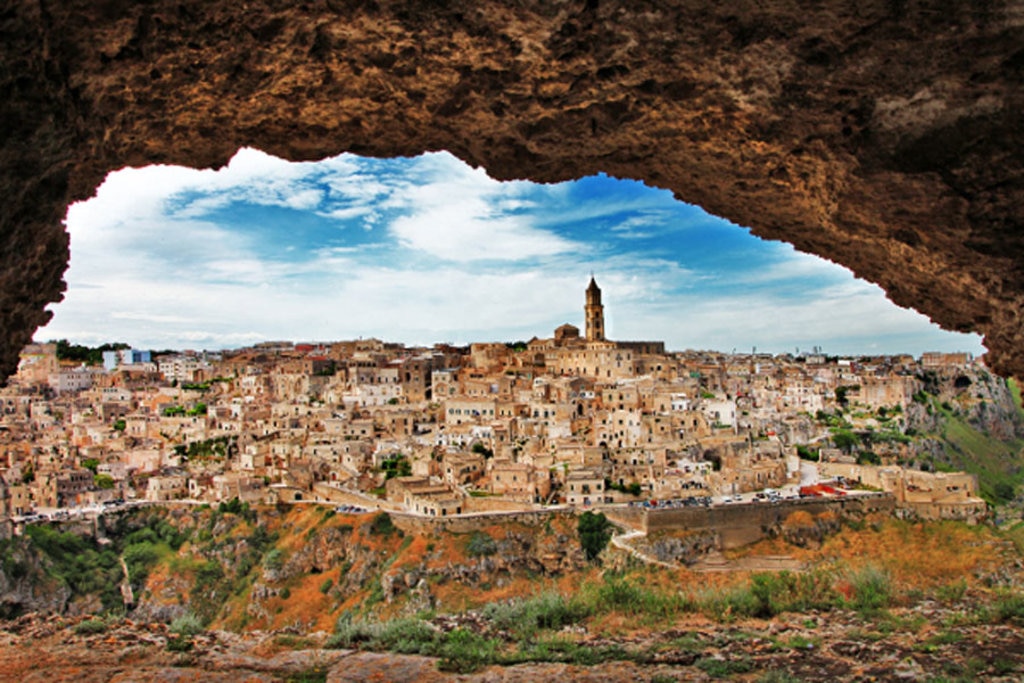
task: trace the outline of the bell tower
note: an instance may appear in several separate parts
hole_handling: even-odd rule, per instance
[[[592,277],[586,291],[585,317],[586,337],[587,341],[604,341],[605,337],[603,307],[601,300],[601,291],[596,282],[593,276]]]

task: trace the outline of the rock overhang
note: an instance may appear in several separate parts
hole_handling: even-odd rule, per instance
[[[58,5],[14,1],[0,19],[4,39],[0,181],[8,207],[0,216],[0,376],[14,371],[19,350],[48,318],[45,306],[61,298],[68,253],[62,218],[69,202],[90,196],[111,169],[157,163],[205,167],[222,165],[243,145],[293,160],[319,159],[346,151],[375,156],[407,156],[442,148],[498,177],[552,182],[603,172],[670,189],[683,200],[843,265],[884,288],[895,303],[917,309],[948,329],[984,333],[991,368],[1005,374],[1022,374],[1024,247],[1020,208],[1024,194],[1024,48],[1024,3],[1006,2],[960,7],[941,2],[776,4],[668,2],[405,2],[333,0],[295,4],[264,0],[242,4],[160,0],[143,3],[68,1]]]

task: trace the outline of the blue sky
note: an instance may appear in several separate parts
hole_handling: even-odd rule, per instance
[[[639,182],[599,176],[553,185],[496,181],[445,153],[381,160],[344,155],[316,163],[291,163],[245,148],[219,171],[157,166],[113,172],[91,200],[70,206],[67,221],[72,246],[66,300],[54,306],[54,320],[35,334],[38,340],[61,338],[88,344],[122,340],[141,348],[230,348],[270,339],[326,341],[372,336],[412,344],[513,340],[548,336],[564,321],[583,327],[583,293],[592,272],[602,287],[609,338],[665,340],[669,348],[786,352],[818,346],[834,354],[883,353],[959,350],[984,353],[978,336],[944,332],[922,315],[894,306],[878,287],[854,278],[847,270],[781,243],[761,241],[745,230]]]

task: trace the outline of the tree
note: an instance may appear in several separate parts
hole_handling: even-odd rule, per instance
[[[836,447],[847,453],[851,452],[852,448],[859,443],[859,438],[854,432],[847,430],[836,430],[831,438]]]
[[[100,463],[99,459],[95,458],[88,458],[81,461],[81,466],[92,471],[94,475],[97,474],[97,468]]]
[[[873,451],[860,451],[857,456],[857,464],[864,465],[881,465],[881,458]]]
[[[412,475],[412,468],[410,463],[404,454],[396,453],[381,461],[381,470],[385,472],[385,479],[388,480],[397,477],[406,477]]]
[[[583,551],[588,561],[595,561],[611,539],[611,524],[604,514],[586,511],[579,518],[577,529]]]
[[[861,387],[858,385],[851,385],[847,386],[840,386],[835,389],[835,394],[837,402],[839,405],[845,408],[849,402],[847,396],[848,392],[853,391],[858,391]]]
[[[818,462],[820,458],[819,453],[813,451],[809,448],[803,445],[797,445],[796,448],[799,459],[815,462]]]
[[[997,482],[994,487],[994,493],[996,498],[1003,502],[1008,502],[1014,499],[1016,492],[1014,486],[1006,482]]]
[[[482,455],[486,459],[493,457],[493,451],[489,448],[486,447],[483,443],[478,441],[473,444],[471,448],[472,452]]]
[[[104,474],[96,474],[94,477],[94,485],[100,489],[112,489],[115,485],[114,479],[110,475]]]

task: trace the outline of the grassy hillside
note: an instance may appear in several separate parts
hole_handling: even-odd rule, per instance
[[[941,429],[938,435],[942,442],[945,455],[945,462],[936,463],[936,468],[942,470],[961,470],[977,475],[981,496],[993,504],[1006,503],[1013,499],[1024,479],[1024,461],[1021,456],[1024,440],[1020,439],[1000,440],[976,428],[961,415],[953,410],[949,405],[935,401],[932,408],[942,416]]]

